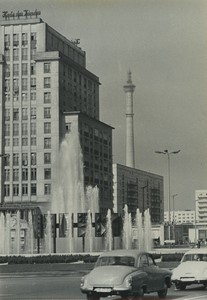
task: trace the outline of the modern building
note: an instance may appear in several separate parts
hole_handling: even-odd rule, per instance
[[[199,223],[207,223],[207,190],[196,190],[195,192],[196,216],[196,222]]]
[[[161,224],[164,220],[164,206],[163,183],[163,177],[159,175],[129,167],[119,164],[113,164],[113,189],[114,211],[122,215],[125,204],[128,206],[128,210],[134,218],[137,208],[139,208],[140,212],[144,213],[145,210],[149,208],[151,217],[152,224]]]
[[[16,208],[40,207],[42,211],[46,210],[51,200],[55,178],[54,164],[58,153],[60,144],[69,128],[71,122],[78,122],[78,128],[83,152],[85,185],[97,185],[100,190],[100,210],[105,212],[107,208],[112,208],[112,128],[99,120],[99,78],[86,69],[86,54],[78,45],[78,40],[72,41],[66,38],[39,18],[40,12],[26,12],[10,13],[4,12],[0,28],[0,122],[1,126],[0,135],[0,154],[6,156],[0,158],[0,201],[2,209],[6,207]]]
[[[193,225],[195,222],[195,211],[191,210],[185,210],[181,211],[171,211],[170,214],[170,222],[176,224],[192,223]],[[166,211],[164,213],[164,221],[165,223],[169,222],[169,213],[170,212]]]

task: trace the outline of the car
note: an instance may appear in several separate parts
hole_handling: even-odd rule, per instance
[[[175,268],[172,271],[172,275],[171,279],[175,286],[178,290],[183,290],[185,289],[187,285],[196,284],[202,284],[207,287],[207,248],[196,248],[188,251],[184,254],[179,265]]]
[[[157,292],[160,298],[165,298],[167,294],[168,289],[171,285],[171,271],[159,268],[154,261],[152,254],[145,252],[140,252],[136,249],[130,250],[123,250],[114,250],[107,252],[103,252],[98,258],[94,268],[90,273],[82,277],[80,287],[82,293],[86,294],[88,300],[98,300],[102,297],[106,297],[116,295],[126,299],[137,299],[136,297],[141,297],[146,293]]]

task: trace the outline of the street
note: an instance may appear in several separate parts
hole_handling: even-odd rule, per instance
[[[85,295],[81,294],[79,287],[80,281],[81,276],[72,273],[68,274],[59,274],[45,275],[43,271],[42,273],[26,275],[22,274],[13,276],[12,274],[0,274],[0,299],[3,300],[35,300],[59,300],[63,299],[80,300],[86,299]],[[201,286],[193,286],[189,287],[184,291],[175,291],[174,286],[169,289],[167,299],[173,300],[177,299],[188,300],[200,299],[205,300],[206,298],[206,290]],[[152,300],[159,299],[156,294],[145,295],[143,300]],[[118,297],[111,297],[110,299],[116,300],[121,299]]]

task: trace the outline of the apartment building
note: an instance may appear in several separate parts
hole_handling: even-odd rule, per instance
[[[0,154],[4,156],[0,158],[0,201],[2,207],[39,207],[43,210],[47,209],[50,202],[55,180],[55,171],[54,166],[61,142],[68,129],[68,120],[70,113],[78,118],[83,158],[85,162],[84,175],[85,185],[97,185],[100,190],[100,210],[104,211],[108,208],[112,208],[112,128],[99,120],[99,78],[86,68],[86,54],[79,46],[77,40],[72,41],[56,31],[35,14],[21,15],[18,11],[18,16],[5,15],[0,27],[0,85],[0,122],[1,126],[0,135]]]

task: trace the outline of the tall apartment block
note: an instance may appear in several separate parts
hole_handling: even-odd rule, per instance
[[[56,31],[40,19],[40,18],[27,17],[7,18],[0,23],[0,122],[1,126],[0,133],[0,209],[38,207],[45,212],[51,200],[51,196],[55,179],[55,170],[54,165],[60,145],[72,121],[78,123],[78,127],[84,162],[84,175],[85,185],[99,186],[99,201],[100,211],[105,212],[108,208],[112,208],[112,127],[99,120],[99,78],[87,70],[85,52],[79,47],[77,43],[69,40]]]

